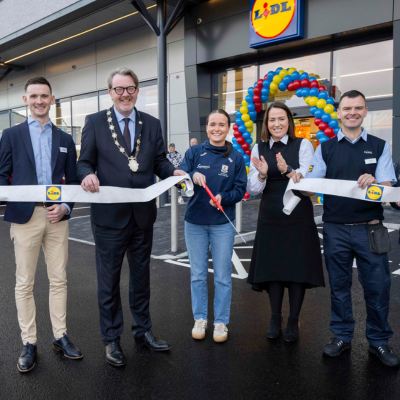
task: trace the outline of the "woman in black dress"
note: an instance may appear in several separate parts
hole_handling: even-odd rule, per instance
[[[248,280],[254,290],[261,292],[265,289],[269,295],[272,314],[267,336],[272,339],[280,336],[282,320],[281,310],[285,287],[289,290],[290,314],[283,339],[289,342],[296,341],[299,335],[298,320],[306,289],[314,287],[325,286],[323,273],[321,252],[317,229],[314,220],[312,203],[309,197],[304,196],[299,192],[295,192],[301,200],[290,216],[283,213],[283,198],[289,179],[296,176],[298,180],[305,175],[311,163],[314,151],[309,140],[295,137],[293,116],[285,104],[277,102],[269,106],[264,118],[260,143],[253,147],[247,191],[252,194],[262,193],[255,241]]]

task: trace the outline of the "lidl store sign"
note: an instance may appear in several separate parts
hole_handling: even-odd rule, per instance
[[[280,41],[285,41],[303,37],[304,7],[304,0],[288,0],[284,1],[276,0],[250,0],[250,47],[257,48],[270,44],[276,43]]]

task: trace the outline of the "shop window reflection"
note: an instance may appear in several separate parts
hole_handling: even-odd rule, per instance
[[[3,130],[10,127],[10,115],[8,110],[6,111],[0,111],[0,141],[1,139]]]
[[[104,90],[104,91],[99,92],[99,111],[108,109],[113,106],[113,103],[111,98],[108,92],[108,90]]]
[[[137,99],[136,108],[140,111],[146,112],[156,118],[158,118],[158,89],[157,85],[150,85],[152,86],[139,87],[139,93]]]
[[[393,92],[393,40],[387,41],[339,50],[333,53],[333,74],[332,83],[334,86],[333,97],[339,102],[340,95],[347,91],[355,89],[363,93],[367,99],[374,99],[386,97],[391,97]]]
[[[388,143],[391,153],[392,151],[392,139],[393,117],[393,110],[380,110],[378,111],[369,111],[366,117],[363,122],[363,126],[367,132],[372,135],[376,136],[384,140]]]
[[[272,63],[266,64],[260,66],[260,79],[263,79],[266,74],[271,71],[276,71],[277,68],[295,68],[299,71],[303,71],[309,73],[310,76],[315,76],[322,85],[326,86],[329,92],[330,86],[330,53],[323,53],[319,54],[313,55],[303,57],[280,61]],[[275,96],[270,96],[269,101],[263,105],[265,110],[271,102],[278,101],[284,102],[288,107],[302,107],[306,106],[304,99],[296,96],[295,92],[284,91],[284,92],[279,91]]]
[[[19,107],[21,108],[16,108],[11,110],[11,126],[14,126],[19,124],[23,122],[27,119],[28,115],[27,114],[27,107]]]
[[[67,133],[72,134],[71,127],[71,103],[69,98],[65,99],[56,100],[56,103],[51,107],[50,112],[50,118],[53,124],[63,131]]]
[[[227,71],[217,74],[216,79],[217,91],[214,95],[214,99],[216,106],[215,108],[223,109],[230,114],[234,114],[240,107],[243,99],[245,98],[248,88],[254,86],[254,84],[257,80],[257,66],[252,66],[250,67]]]

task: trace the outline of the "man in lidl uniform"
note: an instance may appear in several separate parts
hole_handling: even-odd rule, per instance
[[[73,344],[67,335],[66,320],[67,290],[66,268],[68,256],[68,221],[74,203],[63,203],[7,202],[4,220],[11,222],[11,238],[14,243],[16,262],[16,283],[15,292],[19,323],[23,345],[23,349],[17,365],[19,372],[28,372],[34,368],[37,351],[36,312],[33,289],[38,258],[41,246],[44,250],[50,287],[49,299],[50,315],[54,335],[53,348],[63,352],[66,357],[73,359],[82,358],[82,354]],[[79,184],[76,173],[76,154],[75,145],[70,135],[62,131],[52,124],[49,117],[50,107],[55,101],[49,82],[43,77],[29,79],[25,85],[24,102],[29,106],[30,116],[24,123],[4,130],[0,144],[0,186],[10,185],[12,175],[11,185],[49,185],[47,195],[50,200],[60,199],[60,187],[64,175],[66,185]]]
[[[371,252],[368,235],[368,225],[379,224],[384,218],[381,202],[371,202],[328,195],[324,195],[323,232],[324,255],[331,286],[331,319],[330,328],[334,336],[324,348],[323,353],[327,356],[334,357],[351,348],[355,323],[353,318],[351,294],[353,259],[356,259],[359,279],[364,291],[367,312],[366,329],[366,336],[369,343],[369,351],[378,357],[386,365],[396,367],[400,365],[400,360],[387,344],[393,333],[387,321],[389,309],[391,278],[387,253],[379,254]],[[316,151],[306,178],[324,178],[356,181],[363,190],[370,185],[391,186],[397,182],[388,145],[384,140],[368,134],[361,125],[368,112],[364,95],[355,90],[342,94],[337,113],[342,123],[342,127],[337,136],[321,144]]]

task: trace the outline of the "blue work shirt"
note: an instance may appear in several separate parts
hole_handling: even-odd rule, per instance
[[[390,181],[394,185],[397,181],[393,166],[392,159],[388,144],[386,142],[381,156],[378,160],[375,174],[375,178],[378,184],[379,183]],[[326,174],[327,167],[323,159],[322,155],[321,146],[318,146],[314,154],[311,164],[314,168],[306,174],[306,178],[324,178]],[[338,141],[343,140],[347,140],[353,144],[357,142],[362,139],[367,142],[367,134],[366,130],[362,127],[362,134],[353,141],[343,134],[342,130],[339,131],[337,135]]]
[[[129,128],[131,140],[131,152],[133,151],[135,140],[135,121],[136,113],[135,109],[134,109],[128,118],[130,119],[129,122]],[[114,108],[114,109],[122,135],[123,135],[125,127],[125,120],[124,122],[125,117],[117,111],[115,107]]]
[[[51,161],[52,139],[52,124],[51,120],[45,124],[42,131],[40,123],[29,116],[28,119],[28,124],[34,155],[36,171],[38,181],[38,185],[52,185],[52,172]],[[71,210],[69,206],[65,203],[61,203],[67,208],[69,214]]]

